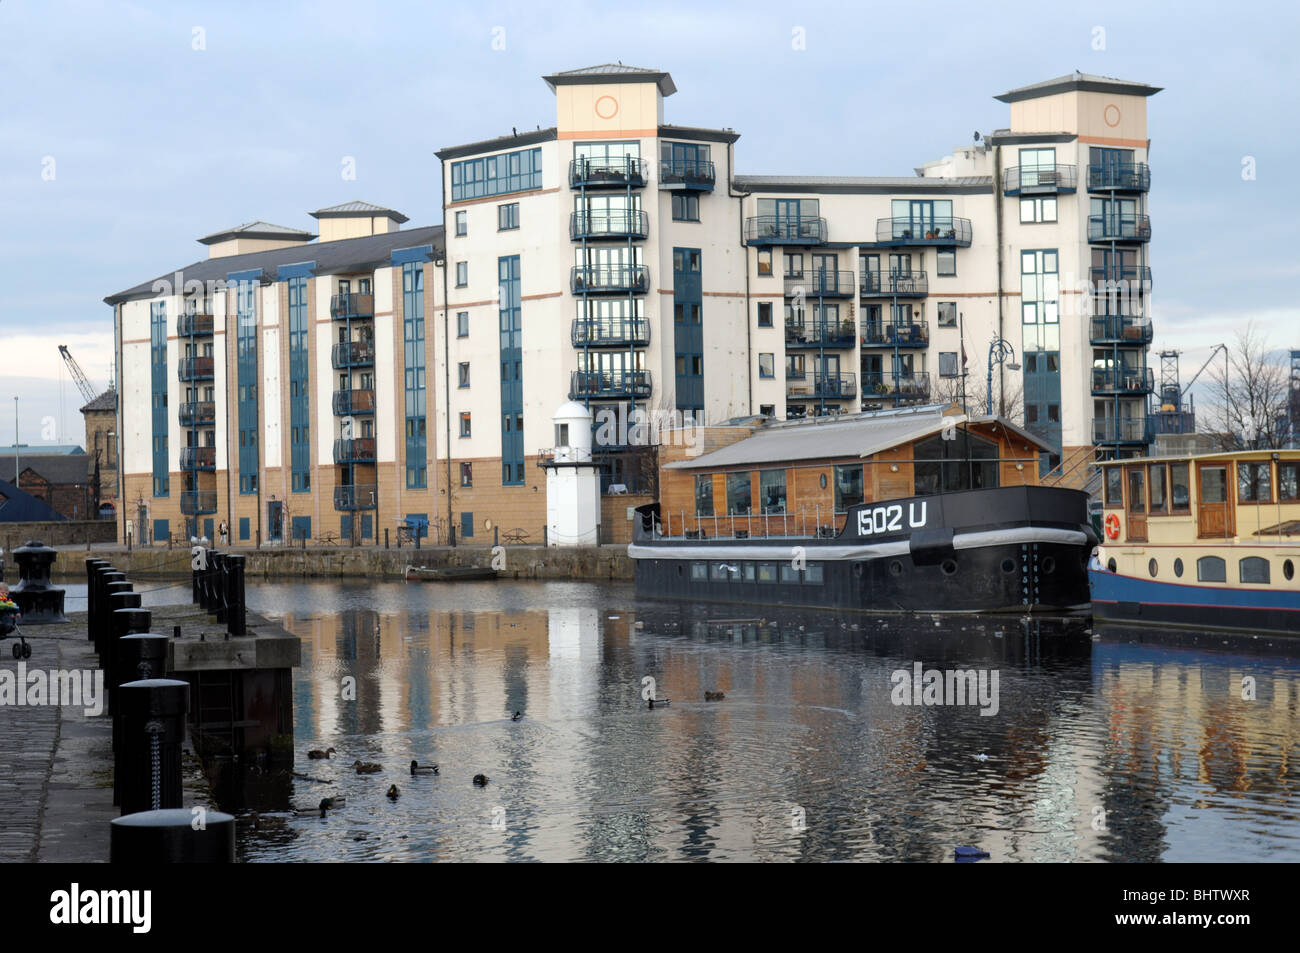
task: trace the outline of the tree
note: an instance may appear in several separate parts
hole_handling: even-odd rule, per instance
[[[1210,432],[1222,450],[1275,449],[1286,446],[1289,391],[1288,372],[1277,352],[1272,352],[1267,337],[1252,320],[1237,331],[1235,344],[1227,348],[1228,368],[1211,368],[1210,375],[1211,406],[1207,416]]]
[[[993,384],[993,405],[995,414],[1017,424],[1022,420],[1024,405],[1022,386],[1015,372],[1005,371],[1005,387],[999,385],[998,369],[995,365]],[[965,391],[966,408],[971,416],[983,416],[988,406],[988,384],[986,374],[977,374],[968,367]],[[938,377],[933,392],[933,402],[962,405],[962,383],[960,377]]]

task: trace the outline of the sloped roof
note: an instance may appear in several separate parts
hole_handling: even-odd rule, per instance
[[[114,411],[116,408],[116,393],[115,389],[111,388],[102,393],[80,408],[81,413],[101,411]]]
[[[93,470],[94,460],[93,455],[84,453],[63,454],[57,453],[42,453],[24,454],[20,452],[18,460],[20,473],[31,470],[52,484],[59,485],[69,485],[85,483]]]
[[[309,241],[318,237],[310,232],[272,224],[262,221],[254,221],[229,228],[198,239],[199,243],[209,245],[235,238]]]
[[[1163,89],[1142,83],[1075,71],[1074,73],[1011,90],[994,97],[998,101],[1009,103],[1052,95],[1073,90],[1117,93],[1127,95],[1151,96]]]
[[[513,148],[520,148],[557,139],[557,128],[553,126],[532,131],[519,132],[470,143],[445,147],[436,151],[434,155],[443,160],[475,155]]]
[[[46,503],[21,490],[8,481],[0,480],[0,522],[28,522],[61,521],[67,519]]]
[[[662,95],[667,96],[677,91],[670,74],[658,70],[624,65],[620,63],[606,63],[547,75],[542,77],[553,90],[559,85],[571,85],[653,81],[657,84]]]
[[[401,223],[406,223],[410,219],[401,213],[389,208],[358,200],[320,209],[308,214],[315,218],[350,217],[361,215],[372,216],[383,215]]]

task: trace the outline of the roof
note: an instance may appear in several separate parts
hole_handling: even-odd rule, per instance
[[[1228,462],[1235,459],[1250,460],[1268,459],[1274,456],[1281,460],[1292,461],[1300,461],[1300,449],[1287,449],[1259,448],[1217,452],[1213,453],[1175,453],[1118,459],[1114,460],[1097,461],[1097,465],[1102,467],[1141,463],[1167,463],[1173,461],[1187,460]]]
[[[160,281],[171,287],[193,281],[225,280],[230,273],[261,269],[261,281],[274,281],[279,266],[314,261],[314,275],[343,274],[368,271],[389,265],[394,250],[432,244],[435,259],[443,253],[443,226],[439,225],[327,242],[317,242],[198,261],[104,298],[110,305],[133,299],[156,297],[155,282]]]
[[[1010,103],[1053,95],[1069,91],[1112,92],[1126,95],[1149,96],[1159,92],[1162,88],[1136,82],[1075,71],[1074,73],[1011,90],[993,98],[1001,102]]]
[[[542,77],[553,90],[560,85],[573,85],[652,81],[656,83],[662,95],[667,96],[676,92],[676,87],[669,73],[657,70],[638,67],[626,66],[620,63],[608,63],[555,73]]]
[[[661,124],[658,128],[659,138],[671,138],[693,140],[718,141],[734,143],[741,135],[730,128],[716,129],[668,124]]]
[[[84,453],[41,453],[25,454],[20,451],[18,461],[20,473],[30,470],[54,485],[71,485],[85,483],[93,470],[94,456]]]
[[[829,176],[771,175],[737,175],[732,179],[736,188],[751,192],[806,192],[882,194],[902,191],[915,192],[954,192],[976,194],[992,191],[993,181],[991,176],[937,177]]]
[[[23,443],[16,446],[12,444],[0,448],[0,467],[4,467],[3,461],[12,459],[16,448],[21,456],[42,454],[46,455],[61,454],[85,454],[86,450],[82,446],[74,444],[29,444]]]
[[[0,522],[33,522],[62,521],[66,518],[44,502],[19,489],[8,481],[0,480]]]
[[[256,221],[236,226],[198,239],[199,243],[209,245],[235,238],[308,241],[318,237],[310,232],[272,224],[262,221]]]
[[[514,132],[510,135],[502,136],[476,142],[446,147],[435,152],[436,157],[444,160],[471,156],[513,148],[520,148],[557,139],[557,128],[553,126],[544,129],[539,128],[534,131]]]
[[[112,411],[116,411],[116,391],[112,387],[105,391],[80,408],[81,413],[93,412]]]
[[[362,201],[352,201],[329,207],[320,209],[308,214],[315,218],[354,217],[360,215],[375,216],[381,215],[392,219],[400,224],[409,221],[408,217],[397,211]]]

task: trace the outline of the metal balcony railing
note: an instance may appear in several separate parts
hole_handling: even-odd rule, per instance
[[[1088,241],[1093,242],[1145,242],[1151,239],[1151,228],[1148,214],[1136,214],[1134,215],[1109,215],[1089,216],[1088,221]]]
[[[215,419],[215,401],[194,401],[180,404],[178,412],[180,424],[186,427],[213,423]]]
[[[1139,315],[1129,315],[1111,314],[1109,315],[1094,315],[1091,320],[1090,342],[1095,345],[1109,344],[1132,345],[1149,345],[1153,339],[1153,327],[1149,318]]]
[[[374,301],[373,294],[367,293],[342,293],[331,296],[331,315],[333,319],[372,318],[374,314]]]
[[[1121,292],[1140,293],[1149,289],[1152,278],[1151,268],[1147,266],[1110,264],[1112,265],[1094,267],[1090,269],[1090,278],[1094,285],[1094,294],[1100,295],[1112,292]]]
[[[621,264],[611,265],[584,265],[574,266],[571,270],[571,289],[574,294],[594,294],[625,293],[646,294],[649,283],[648,268],[643,265]]]
[[[919,218],[899,217],[895,218],[881,218],[877,220],[877,242],[885,244],[935,246],[970,246],[972,239],[971,221],[964,218]]]
[[[181,360],[178,365],[178,378],[182,381],[209,380],[213,378],[214,368],[214,359],[210,357],[199,357],[197,358],[186,358]]]
[[[1147,163],[1130,163],[1103,165],[1089,165],[1087,169],[1087,186],[1090,191],[1128,191],[1147,192],[1150,187],[1150,171]]]
[[[214,331],[214,316],[210,313],[198,312],[180,314],[177,319],[177,332],[179,336],[201,336],[212,335]]]
[[[813,319],[808,321],[790,320],[785,323],[785,337],[787,347],[794,348],[805,347],[852,349],[856,344],[855,327],[851,321],[824,321]]]
[[[333,446],[333,456],[335,464],[372,463],[376,461],[376,442],[374,437],[361,437],[363,438],[335,439]]]
[[[1110,368],[1093,368],[1091,390],[1094,395],[1113,394],[1151,394],[1154,390],[1154,379],[1153,370],[1149,368],[1136,368],[1110,367]]]
[[[639,158],[622,156],[606,158],[580,158],[571,160],[569,168],[569,181],[572,188],[631,187],[644,187],[646,183],[646,162]]]
[[[671,189],[687,189],[703,191],[711,191],[715,183],[715,164],[710,160],[677,159],[660,161],[660,187]]]
[[[917,372],[909,374],[897,374],[892,372],[883,371],[879,372],[863,372],[863,398],[892,398],[900,400],[928,400],[930,393],[930,372]]]
[[[856,375],[852,373],[825,373],[814,370],[813,374],[787,375],[787,398],[792,400],[829,398],[834,399],[842,399],[855,397],[857,393]]]
[[[616,398],[649,398],[652,388],[650,372],[641,370],[631,371],[618,370],[614,371],[574,371],[571,376],[570,399],[577,400],[587,397]]]
[[[353,367],[372,366],[374,362],[374,341],[356,341],[335,344],[332,349],[332,364],[335,369],[341,369]]]
[[[861,273],[859,287],[860,295],[864,297],[881,296],[922,297],[928,294],[928,281],[926,271],[890,272],[878,270],[868,270]]]
[[[377,501],[378,497],[376,484],[358,484],[354,485],[342,485],[334,487],[334,510],[339,511],[351,511],[377,508]]]
[[[374,389],[352,389],[350,390],[337,390],[333,393],[332,400],[333,414],[340,416],[344,416],[356,414],[373,414],[375,402]]]
[[[213,513],[217,512],[217,490],[189,490],[181,492],[180,503],[181,512],[185,515],[193,515]]]
[[[180,463],[181,470],[211,470],[215,468],[215,447],[187,447],[181,448]]]
[[[745,219],[744,238],[748,245],[817,245],[824,244],[828,237],[827,223],[825,218],[793,218],[778,216],[755,216]]]
[[[571,334],[572,345],[580,347],[591,346],[648,346],[650,338],[649,324],[646,320],[626,319],[579,319],[572,321]]]
[[[573,212],[570,219],[570,236],[572,240],[590,239],[621,238],[643,239],[648,236],[649,222],[647,213],[643,211],[630,210],[602,210]]]
[[[1114,419],[1092,418],[1092,440],[1093,444],[1104,443],[1123,443],[1146,444],[1152,441],[1152,428],[1150,418],[1118,418]]]
[[[811,270],[798,275],[786,275],[784,279],[784,293],[786,297],[828,297],[849,298],[854,296],[856,288],[855,273],[850,270]]]
[[[1007,195],[1068,193],[1077,191],[1077,167],[1073,165],[1057,165],[1053,168],[1013,166],[1003,170],[1003,192]]]
[[[861,340],[863,347],[927,347],[929,340],[928,325],[922,321],[904,323],[890,322],[864,322],[862,326]]]

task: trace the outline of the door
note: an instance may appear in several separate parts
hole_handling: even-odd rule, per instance
[[[885,341],[882,318],[882,307],[878,303],[864,306],[864,343],[871,344],[879,343]],[[876,356],[878,361],[880,357]]]
[[[834,293],[838,291],[837,282],[838,278],[837,263],[837,256],[833,254],[812,254],[812,261],[814,276],[814,292]]]
[[[883,377],[883,355],[863,353],[861,357],[862,385],[864,395],[879,395],[885,392]]]
[[[282,540],[283,501],[270,501],[268,504],[268,538],[272,540]]]
[[[775,199],[774,203],[775,213],[775,237],[788,238],[798,238],[800,234],[800,199]]]
[[[860,288],[867,293],[879,293],[881,289],[879,273],[880,269],[880,254],[860,254]]]
[[[840,371],[840,357],[836,355],[824,355],[821,371],[822,381],[821,392],[827,395],[835,395],[839,393]]]
[[[934,205],[933,201],[923,200],[912,200],[909,206],[910,225],[913,238],[922,238],[928,232],[934,231],[935,227]]]
[[[1197,506],[1198,520],[1198,537],[1203,538],[1231,538],[1235,533],[1235,521],[1232,509],[1232,488],[1226,465],[1203,463],[1197,467],[1198,502]]]
[[[1126,499],[1128,516],[1127,523],[1127,542],[1147,542],[1147,513],[1146,472],[1145,467],[1135,467],[1126,469],[1127,483]]]

